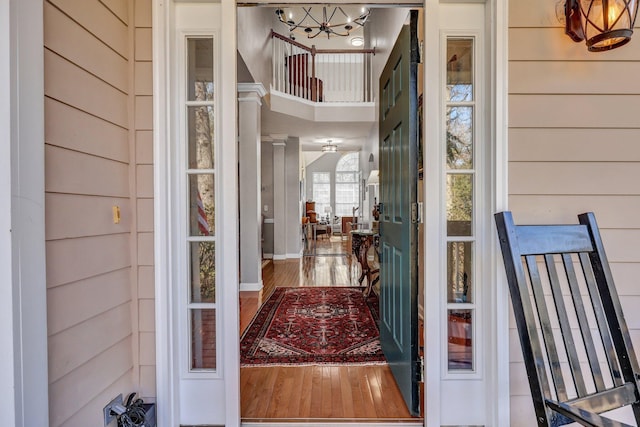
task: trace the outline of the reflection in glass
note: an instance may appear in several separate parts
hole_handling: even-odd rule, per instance
[[[459,107],[448,107],[446,111],[447,151],[447,167],[450,169],[473,169],[473,107]]]
[[[214,175],[210,174],[189,175],[189,229],[190,236],[211,236],[215,235],[215,198]]]
[[[214,169],[214,110],[212,106],[199,106],[197,107],[188,107],[188,131],[189,169]]]
[[[216,369],[216,313],[215,309],[194,309],[189,311],[191,312],[191,369]]]
[[[215,242],[190,242],[190,260],[191,270],[190,303],[215,303],[215,280],[216,276],[215,259]]]
[[[193,38],[188,40],[187,44],[188,52],[188,101],[213,101],[213,39],[209,38]]]
[[[447,177],[447,232],[449,236],[472,236],[472,229],[471,225],[473,208],[473,182],[471,174],[449,174]]]
[[[449,303],[473,303],[473,291],[472,287],[473,281],[473,265],[472,242],[448,242],[447,247],[447,299]]]
[[[448,370],[473,370],[473,349],[472,345],[473,329],[473,321],[472,310],[448,310]]]
[[[446,66],[447,74],[447,83],[446,100],[450,102],[464,102],[473,100],[473,39],[447,39],[447,62]]]

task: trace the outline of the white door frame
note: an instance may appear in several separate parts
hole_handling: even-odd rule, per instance
[[[446,259],[442,246],[446,238],[446,227],[442,219],[444,164],[428,164],[428,159],[443,159],[443,144],[427,143],[425,147],[424,204],[424,257],[425,283],[424,302],[425,310],[425,400],[426,426],[440,426],[447,417],[444,411],[451,397],[451,384],[446,371],[446,352],[441,348],[446,339],[446,309],[443,305]],[[490,213],[506,209],[508,196],[507,189],[507,87],[503,82],[507,81],[508,60],[507,51],[508,29],[507,0],[488,0],[485,5],[485,54],[482,59],[487,65],[484,80],[476,83],[483,86],[488,108],[484,141],[490,143],[489,149],[483,149],[485,171],[479,171],[486,176],[490,197],[477,204]],[[486,241],[482,249],[489,252],[488,261],[481,266],[484,286],[491,286],[482,295],[481,308],[485,313],[480,320],[483,326],[484,352],[486,360],[482,360],[477,377],[484,382],[481,390],[497,404],[485,414],[487,426],[509,426],[508,291],[502,273],[502,263],[495,237],[495,226],[491,217],[482,230]],[[424,97],[424,141],[441,141],[443,133],[443,101],[440,97],[444,80],[442,66],[446,53],[441,51],[443,36],[447,34],[466,34],[465,28],[453,27],[445,8],[459,5],[465,1],[425,0],[424,93],[433,95]],[[467,3],[486,3],[483,1],[467,0]]]
[[[170,286],[172,253],[169,242],[172,205],[169,189],[173,178],[170,166],[170,111],[171,89],[169,85],[171,45],[174,39],[173,22],[173,1],[153,0],[154,138],[155,285],[156,293],[156,375],[159,427],[177,426],[179,421],[179,370],[176,365],[178,352],[172,314],[174,299]],[[231,141],[218,154],[223,166],[218,174],[225,182],[219,205],[232,207],[218,212],[218,247],[238,248],[237,178],[236,169],[237,110],[236,73],[237,17],[235,0],[221,0],[223,42],[220,46],[221,73],[220,88],[222,119],[221,141]],[[485,203],[495,211],[507,208],[507,87],[508,53],[507,49],[508,29],[507,0],[487,0],[487,7],[487,47],[491,53],[488,79],[491,123],[488,134],[492,145],[489,155],[493,171],[491,178],[492,199]],[[490,379],[487,393],[495,398],[496,406],[490,409],[487,425],[509,426],[508,335],[508,294],[501,270],[501,262],[495,240],[491,240],[492,261],[490,267],[494,285],[489,299],[495,304],[485,325],[488,341],[485,345],[495,352],[484,373]],[[425,425],[438,427],[441,423],[441,368],[443,361],[438,345],[430,347],[429,343],[440,343],[442,322],[440,307],[425,298],[425,340],[427,351],[425,395],[426,411]],[[223,352],[224,376],[226,396],[225,425],[240,426],[239,354],[239,334],[236,328],[225,328],[224,335],[219,337]],[[439,0],[424,0],[425,21],[425,93],[439,93],[438,80],[426,76],[439,76]],[[439,109],[439,99],[426,97],[424,112],[424,140],[437,140],[440,124],[431,122],[439,116],[430,113]],[[238,253],[233,250],[226,250],[224,262],[217,271],[224,283],[238,286]],[[238,324],[238,298],[233,292],[223,292],[219,306],[236,308],[223,310],[222,321],[227,325]],[[443,233],[430,220],[438,207],[425,202],[425,253],[437,250],[428,243]],[[425,176],[424,196],[440,193],[440,180],[430,181]],[[283,3],[309,3],[303,0],[290,0]],[[439,153],[426,150],[425,158]],[[425,269],[432,263],[425,257]],[[495,234],[494,226],[485,232]]]
[[[177,426],[183,418],[180,414],[180,382],[183,369],[179,365],[181,352],[177,345],[180,341],[180,332],[176,309],[179,299],[171,286],[175,271],[172,241],[172,216],[176,211],[173,186],[177,176],[172,160],[172,140],[176,135],[176,129],[172,128],[177,122],[172,116],[172,109],[169,104],[177,100],[174,62],[178,60],[174,46],[178,36],[175,27],[175,6],[173,1],[153,0],[153,6],[154,134],[154,211],[156,316],[156,380],[158,426]],[[216,84],[218,103],[218,123],[236,123],[236,3],[230,0],[224,0],[220,3],[222,19],[219,33],[224,34],[225,43],[216,43],[220,65],[219,80]],[[239,383],[239,335],[236,327],[220,327],[218,337],[221,349],[215,381],[224,380],[224,401],[220,412],[221,420],[211,420],[211,424],[225,423],[228,427],[239,425],[240,404]],[[224,184],[218,187],[217,206],[237,207],[237,179],[236,126],[222,126],[216,136],[225,143],[216,145],[217,165],[216,180]],[[217,292],[219,307],[235,307],[235,309],[218,309],[220,323],[224,325],[239,325],[238,292],[238,270],[238,257],[237,250],[225,250],[223,262],[218,263],[216,283],[226,285]],[[238,248],[238,218],[237,209],[218,209],[216,216],[216,248]]]

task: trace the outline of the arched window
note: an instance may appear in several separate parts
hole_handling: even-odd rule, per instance
[[[335,215],[340,216],[351,216],[353,213],[353,208],[359,206],[359,157],[358,153],[350,153],[343,156],[338,162],[336,166],[335,181],[335,202],[336,208]]]

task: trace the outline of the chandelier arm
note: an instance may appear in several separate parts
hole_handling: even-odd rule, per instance
[[[332,20],[335,14],[338,9],[339,8],[334,8],[334,9],[331,15],[326,21],[328,23]],[[325,11],[326,13],[326,9],[325,7]]]
[[[318,26],[322,25],[321,23],[317,21],[313,15],[311,13],[311,9],[313,8],[309,7],[308,9],[305,9],[304,7],[302,8],[306,13],[306,14],[304,18],[299,22],[302,23],[307,16],[311,18]],[[313,28],[315,27],[310,27]]]
[[[304,17],[296,22],[292,20],[286,21],[286,13],[277,13],[279,21],[286,25],[290,32],[300,32],[303,28],[307,38],[314,39],[321,33],[326,33],[329,38],[331,34],[338,36],[346,37],[350,35],[350,29],[347,29],[346,32],[339,32],[334,30],[334,27],[337,28],[356,23],[359,27],[364,27],[367,20],[370,15],[370,10],[355,19],[342,23],[330,24],[330,22],[335,16],[338,10],[343,14],[345,18],[349,19],[349,17],[341,6],[336,6],[328,17],[326,7],[323,7],[323,14],[324,22],[320,22],[312,15],[312,7],[300,7],[305,13]],[[303,22],[308,18],[318,25],[304,25]],[[314,31],[318,32],[314,34],[310,34]]]
[[[332,29],[331,28],[331,33],[337,35],[337,36],[341,36],[344,37],[349,36],[350,33],[349,32],[343,33],[338,32]]]

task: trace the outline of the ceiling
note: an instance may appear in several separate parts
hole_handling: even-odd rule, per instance
[[[334,17],[329,22],[335,26],[335,31],[341,33],[347,32],[338,24],[344,24],[347,20],[345,14],[353,19],[357,18],[366,11],[363,6],[351,5],[301,5],[290,7],[272,8],[274,20],[273,23],[273,30],[281,35],[290,36],[289,26],[279,21],[276,12],[277,9],[282,9],[287,17],[291,16],[294,21],[303,25],[318,26],[317,22],[322,22],[323,12],[323,7],[329,18]],[[309,38],[302,28],[297,28],[293,34],[296,41],[309,47],[313,45],[319,49],[355,49],[350,42],[354,37],[359,37],[364,38],[363,26],[355,24],[351,24],[353,27],[348,36],[341,36],[331,35],[329,38],[324,32],[313,38]],[[315,21],[306,15],[308,11]]]
[[[299,137],[302,151],[321,151],[321,146],[327,144],[329,138],[332,144],[338,145],[340,151],[356,151],[360,150],[376,123],[366,122],[314,122],[271,111],[267,103],[263,103],[261,112],[262,116],[262,135],[283,134]]]

